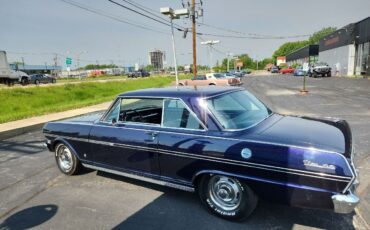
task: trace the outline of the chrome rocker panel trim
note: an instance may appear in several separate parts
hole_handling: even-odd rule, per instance
[[[134,179],[151,183],[169,187],[186,191],[190,192],[194,192],[195,190],[193,187],[182,185],[177,184],[161,180],[159,180],[147,177],[134,174],[130,173],[127,173],[115,170],[105,168],[97,166],[89,165],[91,164],[82,163],[83,166],[91,169],[101,171],[118,175]]]

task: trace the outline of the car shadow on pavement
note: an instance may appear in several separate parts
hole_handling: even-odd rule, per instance
[[[58,211],[58,206],[51,204],[45,205],[39,205],[24,209],[13,214],[4,220],[0,225],[0,230],[27,229],[32,228],[40,225],[51,219]]]
[[[0,152],[14,152],[24,154],[36,154],[45,151],[46,149],[43,145],[43,141],[39,141],[35,140],[31,141],[18,142],[6,140],[2,140],[1,142],[0,140]]]
[[[112,179],[134,184],[158,191],[163,192],[161,196],[156,199],[134,214],[117,225],[112,229],[131,229],[135,230],[156,229],[160,230],[167,229],[174,229],[178,230],[183,229],[247,229],[292,229],[300,226],[324,229],[344,229],[348,230],[355,229],[352,222],[353,218],[353,214],[342,215],[328,211],[296,208],[270,203],[260,200],[256,209],[252,215],[244,222],[234,222],[225,220],[217,217],[208,212],[201,204],[196,194],[135,180],[103,172],[98,172],[98,175]]]

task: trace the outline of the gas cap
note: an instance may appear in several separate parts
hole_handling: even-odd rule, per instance
[[[242,158],[247,159],[249,159],[252,155],[252,151],[248,148],[244,148],[243,150],[242,148],[241,154]]]

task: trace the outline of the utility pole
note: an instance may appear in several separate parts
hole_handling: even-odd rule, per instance
[[[209,54],[209,60],[210,72],[213,72],[212,63],[212,49],[213,45],[220,43],[220,41],[218,40],[208,40],[210,41],[201,42],[202,45],[206,45],[208,46]]]
[[[55,54],[54,61],[54,73],[57,78],[58,76],[57,70],[58,62],[58,54]]]
[[[25,67],[24,57],[21,57],[22,61],[23,69],[24,71]]]
[[[192,0],[191,8],[192,26],[192,32],[193,48],[193,76],[196,77],[197,73],[197,68],[196,51],[196,23],[195,6],[195,0]]]

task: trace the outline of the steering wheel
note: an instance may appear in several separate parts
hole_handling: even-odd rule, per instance
[[[127,110],[121,111],[119,116],[119,120],[123,121],[127,121],[127,116],[128,112],[132,112],[138,116],[139,118],[140,123],[142,120],[143,122],[143,119],[140,113],[133,109],[129,109]]]

